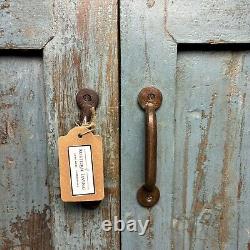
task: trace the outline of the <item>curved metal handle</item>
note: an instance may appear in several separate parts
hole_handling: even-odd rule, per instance
[[[157,157],[157,127],[156,110],[161,106],[162,100],[162,96],[161,91],[154,87],[148,87],[143,89],[142,89],[138,96],[138,101],[141,107],[145,110],[146,122],[145,159],[145,184],[138,190],[137,195],[138,202],[145,207],[151,207],[155,205],[158,201],[160,197],[160,192],[158,188],[155,184],[156,184]]]

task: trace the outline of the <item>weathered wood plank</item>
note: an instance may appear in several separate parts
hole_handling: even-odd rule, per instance
[[[122,83],[121,94],[122,98],[121,123],[122,146],[121,151],[122,219],[151,219],[150,227],[145,236],[140,236],[136,233],[124,232],[122,236],[122,245],[125,249],[245,249],[249,243],[249,195],[248,166],[249,136],[247,109],[248,105],[249,51],[230,51],[229,45],[219,52],[217,47],[212,51],[200,46],[201,51],[180,51],[177,58],[177,49],[172,41],[182,43],[234,43],[249,42],[249,4],[245,1],[229,1],[224,6],[221,2],[201,1],[191,2],[175,1],[121,1],[121,75]],[[144,180],[144,115],[136,103],[137,95],[141,88],[149,85],[155,85],[163,91],[163,105],[157,113],[159,125],[158,162],[159,170],[157,180],[162,196],[158,205],[149,210],[139,207],[136,198],[136,192]],[[209,24],[205,21],[211,19]]]
[[[120,206],[119,191],[119,103],[118,69],[117,12],[117,0],[62,1],[58,0],[55,3],[55,18],[57,34],[53,40],[44,49],[45,79],[47,98],[48,138],[49,142],[48,155],[48,161],[50,172],[50,202],[53,218],[53,224],[52,228],[54,245],[55,249],[119,249],[120,241],[119,232],[104,232],[101,227],[102,221],[106,219],[113,221],[114,216],[119,216]],[[100,105],[97,111],[97,132],[103,136],[104,142],[105,199],[96,210],[87,210],[80,204],[65,204],[60,199],[60,194],[58,174],[57,149],[56,141],[59,135],[65,134],[74,126],[78,116],[78,109],[76,105],[75,98],[78,88],[87,87],[95,89],[99,93]]]
[[[176,45],[172,40],[164,24],[166,17],[165,8],[166,10],[165,1],[135,1],[125,0],[121,2],[121,99],[122,103],[121,114],[121,209],[122,219],[127,220],[131,219],[140,220],[144,223],[149,218],[150,224],[144,236],[139,236],[137,232],[130,232],[126,231],[122,233],[122,249],[171,249],[170,235],[172,188],[174,157],[174,113],[175,79],[176,60],[177,50]],[[161,90],[163,95],[163,102],[161,108],[157,111],[158,125],[158,161],[157,186],[160,188],[161,194],[160,202],[151,209],[147,209],[140,206],[137,201],[136,196],[137,191],[144,182],[144,147],[145,149],[144,140],[145,135],[144,128],[145,124],[144,113],[137,104],[137,96],[142,88],[151,85],[155,86]]]
[[[178,51],[177,73],[176,112],[175,116],[176,122],[175,146],[176,150],[174,188],[172,240],[174,249],[247,249],[250,219],[249,212],[249,187],[250,183],[247,177],[249,173],[247,167],[249,163],[249,137],[249,129],[247,109],[249,105],[249,99],[250,55],[249,51]]]
[[[115,215],[119,216],[120,207],[119,194],[119,110],[118,103],[119,97],[118,76],[117,1],[62,1],[58,0],[40,3],[27,2],[4,2],[1,16],[4,24],[12,22],[8,30],[3,30],[0,46],[4,48],[44,48],[44,62],[40,59],[35,62],[40,68],[40,73],[33,69],[34,59],[7,61],[8,66],[4,65],[3,77],[12,76],[6,83],[10,85],[23,75],[32,83],[20,86],[21,94],[14,100],[20,101],[20,110],[24,110],[24,114],[7,102],[2,104],[1,108],[10,110],[14,114],[21,117],[19,122],[25,133],[35,124],[21,115],[34,116],[35,122],[39,124],[39,131],[34,131],[33,141],[42,141],[39,146],[35,147],[26,143],[26,134],[19,138],[20,142],[18,146],[9,145],[10,151],[22,146],[22,152],[14,157],[25,159],[19,163],[21,167],[12,171],[4,165],[13,163],[16,159],[1,153],[1,162],[6,170],[1,175],[1,180],[9,185],[9,175],[16,174],[18,183],[27,183],[27,187],[23,187],[20,199],[28,200],[26,206],[19,204],[19,196],[12,196],[16,191],[16,185],[4,195],[2,211],[5,216],[1,236],[2,243],[5,248],[16,247],[36,249],[118,249],[120,244],[119,232],[104,232],[101,228],[101,224],[104,219],[113,220]],[[58,136],[66,133],[74,126],[78,116],[78,111],[75,101],[76,91],[82,87],[88,87],[96,89],[100,96],[100,104],[97,115],[97,133],[101,134],[104,140],[105,192],[106,198],[97,210],[87,210],[80,204],[66,204],[61,201],[58,175],[57,142]],[[30,89],[40,90],[37,98],[41,97],[46,93],[46,102],[33,104],[26,102],[26,96]],[[1,139],[5,142],[14,132],[15,123],[11,124],[11,116],[8,121],[3,120]],[[56,35],[54,39],[48,43],[52,19],[47,15],[54,12],[54,31]],[[37,160],[41,167],[38,172],[33,171]],[[6,15],[16,13],[17,21]],[[46,148],[45,134],[47,132],[48,148]],[[35,155],[27,157],[32,149]],[[30,162],[29,169],[23,162]],[[5,112],[0,117],[5,120]],[[21,72],[14,73],[19,67]],[[10,210],[15,211],[10,214]]]
[[[49,205],[49,195],[47,177],[48,173],[46,155],[46,145],[45,98],[44,91],[42,57],[30,57],[2,56],[0,58],[0,168],[0,249],[52,249],[51,220],[51,215]]]
[[[174,0],[168,1],[167,14],[168,12],[166,23],[169,31],[178,43],[249,43],[250,41],[249,37],[250,29],[250,2],[246,0]]]
[[[44,47],[47,43],[53,36],[53,32],[52,28],[53,22],[53,14],[52,10],[53,1],[47,0],[40,1],[32,0],[26,1],[22,1],[0,0],[0,48],[3,49],[40,49]]]

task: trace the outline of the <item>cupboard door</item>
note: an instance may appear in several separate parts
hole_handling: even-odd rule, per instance
[[[149,225],[144,236],[125,230],[122,234],[122,248],[128,249],[248,249],[250,219],[249,215],[250,201],[249,190],[250,186],[249,175],[249,116],[247,111],[249,106],[250,46],[250,25],[249,18],[250,6],[247,1],[210,1],[206,0],[192,1],[183,0],[163,1],[137,1],[123,0],[121,4],[121,163],[121,217],[126,221],[133,219],[144,221],[149,220]],[[161,193],[160,201],[150,209],[139,205],[136,196],[137,191],[144,182],[145,162],[145,123],[144,112],[137,103],[137,97],[141,89],[151,85],[160,89],[163,95],[162,107],[157,111],[158,129],[158,150],[157,183]]]
[[[118,104],[119,96],[118,78],[117,1],[54,1],[46,0],[41,2],[33,1],[5,1],[0,3],[0,106],[0,215],[0,249],[99,249],[120,248],[119,232],[106,232],[101,229],[101,222],[106,219],[114,220],[114,216],[119,216],[120,207],[119,194],[119,108]],[[106,198],[96,210],[87,209],[81,204],[63,203],[60,198],[57,147],[58,136],[64,135],[74,126],[78,118],[78,110],[75,98],[77,91],[84,87],[92,88],[98,92],[100,99],[100,105],[97,111],[97,133],[104,137],[105,192]]]

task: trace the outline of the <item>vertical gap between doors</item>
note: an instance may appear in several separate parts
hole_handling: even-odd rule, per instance
[[[119,105],[118,111],[119,115],[119,194],[120,200],[119,213],[119,217],[121,220],[121,208],[122,204],[121,193],[121,36],[120,17],[120,0],[117,0],[117,44],[118,68],[118,87],[119,97],[119,101],[118,105]],[[122,249],[122,239],[121,232],[119,232],[120,250]]]

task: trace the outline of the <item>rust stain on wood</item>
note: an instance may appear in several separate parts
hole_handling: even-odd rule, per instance
[[[4,124],[0,126],[0,145],[2,144],[6,144],[12,139],[15,137],[16,130],[18,125],[18,121],[14,120],[10,120],[10,119],[7,114],[2,117],[2,124]]]
[[[5,166],[10,167],[16,166],[15,165],[15,160],[10,156],[6,156],[5,161]]]
[[[153,232],[154,222],[153,216],[151,210],[152,209],[148,209],[148,218],[147,218],[149,221],[148,227],[146,233],[147,243],[147,247],[152,249],[153,247],[152,242],[154,239],[154,230]]]
[[[226,43],[226,41],[221,39],[217,40],[208,40],[207,43],[212,44],[222,44]]]
[[[16,85],[13,85],[13,86],[9,88],[6,90],[0,90],[0,97],[9,96],[17,95],[16,94]]]
[[[242,106],[243,112],[241,120],[240,131],[240,152],[242,149],[242,143],[244,135],[245,123],[245,116],[246,108],[245,110],[246,98],[246,93],[243,94],[243,99]],[[244,167],[243,166],[242,161],[240,161],[240,178],[238,183],[237,192],[237,199],[240,200],[242,191],[244,189],[244,185],[245,183],[243,171]]]
[[[10,139],[14,139],[16,133],[17,125],[17,121],[15,120],[7,120],[6,123],[6,131],[8,135],[8,136]]]
[[[26,218],[17,217],[15,222],[11,223],[10,228],[10,232],[5,232],[1,233],[2,237],[3,244],[1,250],[15,249],[19,249],[23,250],[28,248],[29,249],[49,249],[47,250],[53,249],[52,244],[51,231],[50,226],[51,220],[49,207],[46,206],[42,212],[33,211],[29,213],[27,213]],[[6,235],[12,234],[11,238]]]
[[[243,184],[242,180],[240,179],[238,183],[237,196],[238,199],[240,199],[241,195],[242,188]]]
[[[91,1],[89,0],[85,1],[80,1],[80,2],[77,9],[77,16],[76,14],[77,20],[77,32],[79,36],[80,37],[84,37],[82,38],[87,39],[83,41],[86,41],[88,39],[89,31],[89,14],[91,11]]]
[[[0,110],[2,110],[9,109],[13,107],[13,104],[7,103],[0,103]]]
[[[226,242],[229,240],[230,234],[230,227],[229,223],[230,219],[230,208],[232,204],[228,191],[228,187],[231,183],[232,175],[230,171],[232,167],[231,165],[233,161],[235,145],[238,130],[235,128],[235,124],[239,110],[244,106],[244,96],[241,97],[240,91],[236,84],[236,79],[242,68],[242,64],[239,56],[233,53],[231,59],[228,64],[225,74],[230,81],[226,96],[227,100],[227,118],[225,132],[224,154],[223,163],[221,174],[221,185],[218,193],[209,202],[203,203],[199,198],[200,191],[203,185],[204,172],[203,167],[207,159],[206,153],[206,149],[208,145],[208,137],[209,129],[211,124],[212,112],[216,95],[213,95],[209,113],[207,116],[207,127],[203,134],[201,142],[199,146],[199,152],[197,162],[197,171],[198,171],[195,183],[194,200],[192,206],[192,216],[189,222],[188,231],[190,235],[190,244],[192,244],[196,228],[195,225],[196,219],[201,212],[207,209],[212,211],[209,213],[216,217],[212,219],[210,215],[204,220],[203,215],[201,223],[205,223],[210,226],[212,222],[214,227],[218,232],[218,243],[220,248],[224,250]],[[238,199],[240,198],[242,186],[243,184],[241,179],[238,183],[237,195]],[[235,107],[234,104],[236,98],[241,100],[240,106]],[[201,117],[205,118],[206,114]]]
[[[65,55],[61,57],[57,56],[56,55],[56,59],[57,63],[54,66],[53,72],[54,72],[53,76],[54,92],[54,102],[55,106],[57,109],[58,116],[58,120],[59,134],[62,135],[67,133],[70,128],[71,127],[66,127],[66,126],[65,122],[70,118],[66,116],[69,112],[70,105],[72,104],[75,99],[73,93],[70,97],[69,86],[67,83],[67,76],[69,75],[70,71],[70,56]]]
[[[183,193],[182,200],[183,206],[183,214],[186,214],[187,195],[188,175],[188,169],[189,151],[189,140],[191,133],[191,125],[187,118],[186,120],[186,130],[184,144],[184,150],[183,167]]]
[[[218,94],[214,93],[211,98],[211,101],[209,107],[209,112],[207,116],[207,124],[206,128],[203,132],[203,133],[200,144],[199,145],[199,150],[197,159],[196,172],[197,172],[196,176],[194,189],[193,194],[193,201],[191,209],[191,213],[192,215],[190,219],[189,220],[189,224],[188,229],[190,240],[190,244],[192,244],[192,240],[194,236],[195,232],[195,221],[204,206],[203,202],[200,201],[200,199],[199,195],[203,184],[204,170],[204,165],[207,159],[206,150],[207,150],[208,142],[208,138],[212,120],[213,115],[213,111],[217,95]]]
[[[6,9],[8,9],[10,6],[10,0],[5,0],[0,6],[0,8],[1,10]]]
[[[233,104],[235,97],[239,97],[240,93],[239,89],[236,84],[236,79],[241,70],[241,60],[238,54],[233,53],[231,59],[228,64],[228,67],[225,74],[229,77],[230,83],[228,90],[227,97],[227,113],[226,134],[226,138],[224,146],[224,155],[220,191],[217,197],[216,202],[217,204],[220,203],[222,208],[220,215],[219,226],[219,243],[221,248],[224,249],[225,245],[229,238],[230,234],[230,225],[228,224],[230,219],[230,215],[229,208],[230,210],[231,201],[227,189],[228,186],[232,177],[230,173],[231,165],[233,158],[234,154],[235,144],[237,133],[237,129],[235,129],[236,115],[240,111],[233,108]],[[238,185],[238,196],[240,195],[242,183],[240,182]]]
[[[8,135],[6,129],[6,127],[0,126],[0,145],[7,144],[8,140]]]
[[[72,61],[74,68],[75,66],[76,72],[76,78],[78,90],[79,89],[83,87],[83,85],[86,85],[86,79],[87,73],[82,71],[84,71],[84,69],[82,67],[82,57],[83,51],[80,49],[72,48]],[[84,76],[85,74],[85,78]]]
[[[236,78],[242,69],[241,58],[241,56],[237,53],[232,53],[232,57],[231,58],[227,63],[227,67],[225,71],[225,75],[230,79],[232,83],[235,83]]]
[[[154,0],[147,0],[147,6],[148,8],[152,8],[155,4],[156,1]]]
[[[64,234],[74,238],[77,233],[78,227],[84,240],[84,248],[89,249],[93,249],[101,247],[102,249],[115,248],[119,248],[120,240],[120,236],[119,232],[104,232],[99,228],[94,233],[98,236],[94,239],[88,236],[92,234],[92,228],[100,227],[101,221],[107,219],[113,220],[115,216],[120,216],[119,166],[119,90],[118,86],[117,25],[117,1],[78,1],[74,23],[76,29],[72,31],[71,37],[74,37],[73,43],[65,45],[66,49],[62,51],[57,52],[53,59],[53,105],[58,116],[58,131],[60,135],[64,135],[74,126],[78,116],[79,111],[76,105],[75,96],[77,90],[83,87],[87,87],[95,89],[98,93],[100,98],[100,105],[97,110],[97,129],[96,133],[103,136],[104,151],[105,179],[105,199],[98,208],[92,211],[88,211],[79,206],[65,204],[62,211],[63,215],[62,222],[66,224]],[[82,216],[82,220],[77,220],[78,216]]]
[[[221,204],[221,208],[222,207],[219,219],[219,244],[221,245],[222,249],[224,249],[224,245],[227,241],[229,236],[229,224],[228,226],[229,218],[229,213],[230,201],[226,189],[229,183],[229,166],[230,164],[233,151],[234,145],[230,144],[234,142],[227,142],[227,140],[224,146],[224,156],[222,173],[221,182],[221,188],[219,193],[215,200],[214,199],[215,204]]]

